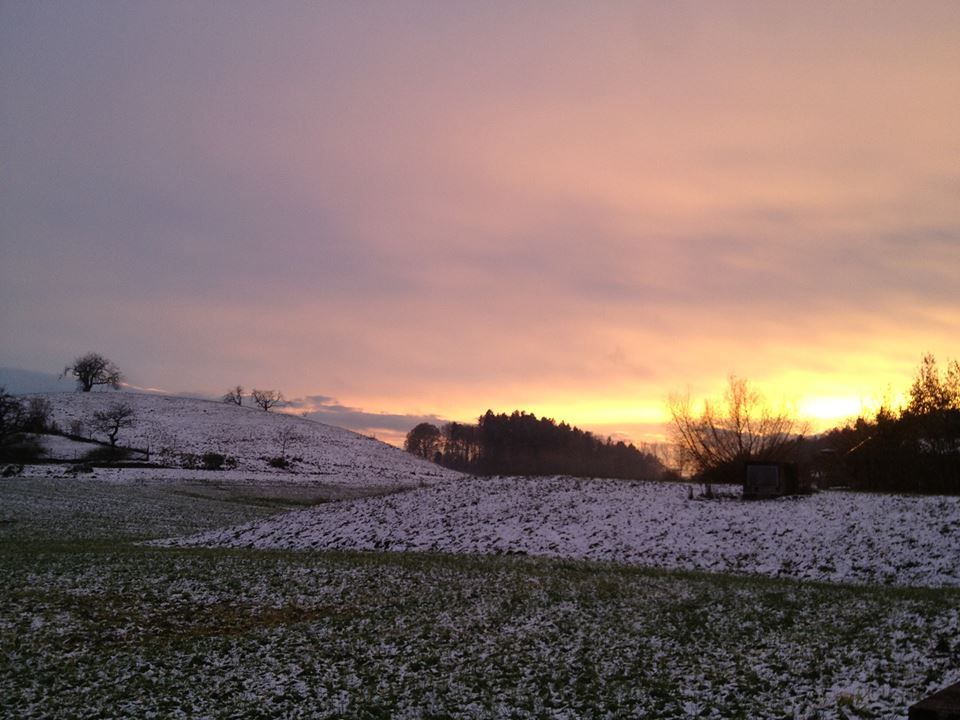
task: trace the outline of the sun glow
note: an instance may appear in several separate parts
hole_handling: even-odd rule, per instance
[[[819,424],[823,423],[834,424],[848,418],[855,417],[863,413],[866,405],[864,399],[856,396],[849,395],[847,396],[817,396],[804,398],[798,404],[798,414],[803,418]]]

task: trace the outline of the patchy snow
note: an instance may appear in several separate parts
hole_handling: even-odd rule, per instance
[[[354,486],[409,487],[460,476],[387,444],[349,431],[292,415],[212,401],[169,396],[124,392],[95,392],[89,393],[54,393],[39,395],[51,403],[55,422],[64,431],[79,429],[82,435],[105,441],[106,437],[91,430],[90,423],[94,414],[117,402],[129,403],[135,409],[134,426],[120,430],[118,445],[149,450],[151,461],[175,467],[168,470],[97,470],[97,478],[127,481],[213,477],[226,481],[243,479],[269,483],[271,478],[293,479]],[[52,459],[76,460],[95,445],[74,442],[62,437],[46,436],[42,439]],[[215,472],[183,468],[205,453],[219,453],[236,460],[235,469]],[[269,460],[284,456],[291,464],[285,469],[270,467]],[[50,469],[39,466],[27,470],[27,474],[48,475]]]
[[[21,718],[86,717],[462,718],[751,718],[770,720],[904,719],[909,705],[955,678],[960,649],[956,593],[831,586],[807,583],[643,573],[619,566],[553,562],[528,558],[449,558],[420,554],[167,552],[129,547],[68,553],[10,552],[0,593],[0,716]]]
[[[756,574],[838,582],[916,586],[960,586],[960,498],[877,495],[835,492],[763,502],[688,499],[685,485],[583,479],[502,477],[498,478],[465,478],[388,496],[333,503],[240,526],[167,542],[172,544],[297,549],[324,548],[465,553],[519,553],[617,562],[668,568]]]

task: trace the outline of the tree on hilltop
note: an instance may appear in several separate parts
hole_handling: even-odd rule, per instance
[[[76,358],[66,366],[60,376],[61,378],[70,375],[75,377],[79,389],[85,392],[90,392],[95,385],[106,385],[118,390],[125,378],[117,366],[111,361],[97,353],[89,353]]]
[[[244,391],[242,386],[239,384],[232,388],[222,397],[222,401],[227,404],[234,404],[242,407]]]
[[[266,390],[252,389],[251,396],[257,406],[263,410],[268,411],[275,406],[285,401],[282,392],[271,390]]]

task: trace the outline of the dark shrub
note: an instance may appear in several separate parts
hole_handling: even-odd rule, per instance
[[[24,435],[17,435],[8,439],[6,443],[0,447],[0,462],[5,462],[19,464],[29,464],[38,461],[45,452],[35,438]]]
[[[220,453],[212,452],[207,452],[202,454],[186,453],[178,454],[180,466],[186,469],[199,469],[212,471],[229,470],[237,467],[237,461],[234,457]]]
[[[290,462],[286,458],[282,457],[274,457],[269,460],[268,463],[269,466],[280,469],[285,469],[290,466]]]
[[[207,470],[216,471],[227,469],[232,469],[237,466],[237,462],[235,458],[219,453],[209,452],[203,454],[200,459],[203,469]]]
[[[23,423],[23,429],[28,432],[35,433],[42,433],[51,429],[52,425],[51,420],[52,410],[52,406],[48,399],[37,397],[29,399],[25,409]]]
[[[181,453],[179,456],[179,462],[181,467],[185,469],[199,469],[202,465],[202,461],[199,455],[191,453]]]
[[[82,460],[87,463],[96,462],[116,462],[129,459],[131,454],[129,450],[123,448],[106,446],[100,446],[89,451],[83,456]]]
[[[226,458],[223,454],[210,452],[202,454],[201,460],[203,469],[208,470],[217,471],[222,470]]]

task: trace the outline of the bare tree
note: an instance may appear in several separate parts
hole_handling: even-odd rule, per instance
[[[798,421],[784,409],[773,411],[760,393],[751,387],[745,379],[730,376],[728,385],[721,402],[705,400],[701,414],[695,415],[689,396],[671,395],[668,402],[673,423],[672,438],[679,448],[682,462],[687,464],[707,482],[735,482],[739,480],[743,463],[753,460],[768,461],[785,461],[795,458],[800,439],[808,430],[807,425]]]
[[[281,392],[273,390],[265,390],[253,389],[250,394],[256,405],[265,411],[269,411],[270,409],[284,401],[284,397]]]
[[[244,391],[242,386],[239,384],[232,388],[222,397],[222,401],[227,404],[235,404],[242,407]]]
[[[89,353],[76,358],[66,366],[60,376],[73,375],[76,379],[79,388],[84,392],[90,392],[95,385],[106,385],[118,390],[124,378],[118,367],[111,361],[96,353]]]
[[[94,414],[91,423],[93,428],[106,434],[110,441],[111,446],[115,447],[118,434],[121,429],[131,427],[134,423],[135,410],[126,402],[117,402],[112,404],[105,409]]]
[[[287,449],[302,442],[304,438],[299,432],[295,425],[292,422],[283,426],[276,434],[276,439],[281,448],[281,458],[286,460]]]

